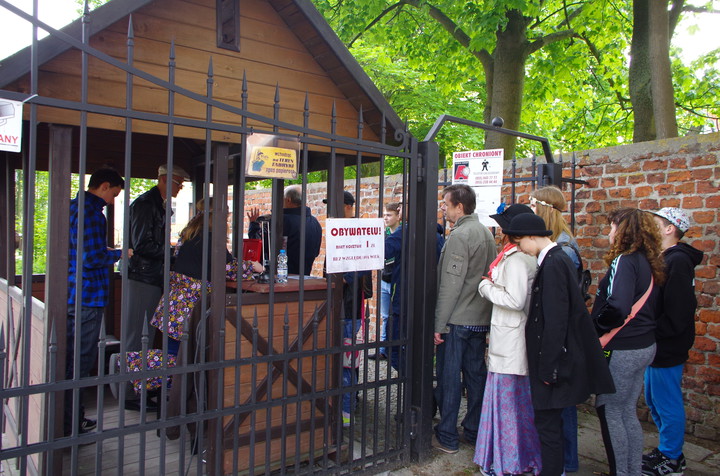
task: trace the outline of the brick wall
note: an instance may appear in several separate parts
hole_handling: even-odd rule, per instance
[[[575,153],[577,160],[576,177],[589,182],[577,188],[575,208],[576,218],[576,233],[584,261],[593,274],[593,283],[597,282],[607,269],[602,257],[608,247],[606,215],[611,210],[625,205],[649,210],[669,206],[680,207],[688,211],[694,220],[694,225],[685,236],[685,241],[706,253],[702,263],[696,269],[698,305],[696,316],[696,338],[684,376],[688,433],[707,439],[718,439],[720,434],[720,301],[718,275],[720,260],[718,213],[720,206],[720,132]],[[379,209],[377,177],[362,179],[360,211],[362,217],[377,217]],[[321,200],[326,197],[325,184],[309,184],[308,189],[308,205],[324,226],[327,211]],[[398,200],[402,195],[402,180],[400,176],[385,177],[385,201]],[[267,209],[269,195],[267,191],[248,191],[246,205]],[[532,176],[531,160],[517,162],[517,177]],[[517,201],[526,203],[531,187],[521,183],[516,186]],[[313,274],[321,274],[325,246],[316,262]],[[370,336],[374,336],[375,298],[371,302]],[[564,176],[569,177],[571,173],[570,163],[565,162]],[[345,188],[352,191],[356,182],[347,180]],[[504,194],[510,202],[510,186],[505,186]],[[647,409],[640,404],[641,414],[647,415]],[[569,199],[569,185],[564,188]],[[509,176],[509,162],[505,174]]]

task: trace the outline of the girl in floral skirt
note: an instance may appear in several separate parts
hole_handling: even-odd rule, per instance
[[[192,218],[181,232],[179,242],[176,248],[174,266],[170,274],[170,283],[169,292],[160,300],[150,324],[163,331],[167,330],[163,318],[165,301],[166,297],[168,301],[168,321],[167,326],[168,338],[168,354],[177,355],[181,338],[184,333],[184,325],[190,318],[193,309],[197,301],[201,298],[202,288],[203,236],[202,230],[204,221],[204,214],[208,213],[208,225],[212,225],[212,198],[209,202],[210,211],[205,212],[204,200],[198,202],[197,207],[198,213]],[[238,261],[226,250],[226,280],[237,280],[238,270]],[[251,277],[253,272],[263,272],[263,267],[259,262],[243,261],[241,266],[242,280]],[[210,248],[208,245],[207,256],[207,276],[210,277]],[[211,291],[212,283],[206,282],[208,295]],[[212,228],[207,237],[212,243]]]
[[[490,266],[488,278],[483,279],[479,285],[479,293],[493,303],[488,355],[488,372],[476,445],[474,461],[488,474],[517,474],[529,472],[536,475],[540,473],[541,467],[540,443],[534,424],[525,341],[525,327],[530,288],[535,274],[536,264],[533,258],[522,253],[505,236],[503,249]],[[533,212],[527,205],[514,204],[499,214],[491,216],[504,229],[515,215]]]

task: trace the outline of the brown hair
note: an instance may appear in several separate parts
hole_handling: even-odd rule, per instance
[[[548,229],[552,231],[551,240],[554,242],[563,231],[573,239],[573,236],[567,223],[562,216],[562,212],[566,210],[567,206],[566,200],[560,189],[554,186],[546,186],[537,189],[530,194],[531,197],[536,199],[535,206],[535,213],[544,220]]]
[[[463,210],[465,215],[470,215],[475,212],[476,204],[476,193],[471,187],[465,184],[454,184],[444,188],[441,195],[443,198],[446,194],[450,194],[449,199],[455,208],[459,203],[463,204]]]
[[[617,256],[628,253],[640,252],[645,255],[651,267],[654,280],[658,285],[663,283],[665,279],[664,268],[662,257],[662,242],[660,234],[651,214],[634,208],[621,208],[611,211],[608,215],[608,223],[613,224],[617,227],[614,240],[604,258],[609,266]]]
[[[385,210],[397,213],[398,215],[400,212],[400,206],[401,206],[400,202],[390,202],[385,205]]]

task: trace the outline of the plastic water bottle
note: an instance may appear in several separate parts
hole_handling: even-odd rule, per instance
[[[277,266],[276,283],[287,283],[288,277],[288,272],[287,257],[286,250],[283,248],[277,258]]]

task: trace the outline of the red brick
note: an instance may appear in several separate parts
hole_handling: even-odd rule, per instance
[[[694,182],[686,182],[681,184],[675,185],[674,189],[675,193],[680,194],[694,194],[696,189],[696,183]]]
[[[717,193],[720,189],[717,185],[714,185],[712,181],[701,181],[696,183],[697,193],[700,194],[713,194]]]
[[[607,197],[607,191],[603,189],[599,189],[597,190],[593,190],[592,193],[592,198],[595,200],[605,200]]]
[[[649,196],[653,191],[652,187],[646,186],[641,186],[634,188],[634,196],[640,198]]]
[[[709,324],[705,336],[707,337],[711,337],[715,339],[720,339],[720,324]]]
[[[658,205],[658,204],[657,200],[653,199],[643,199],[645,200],[641,200],[637,206],[642,210],[652,210],[660,208],[669,205]]]
[[[703,224],[712,223],[715,218],[715,211],[703,211],[701,212],[694,212],[693,217],[694,221],[698,224]]]
[[[603,188],[607,188],[614,187],[616,184],[616,179],[614,178],[602,178],[601,181],[600,186]]]
[[[716,156],[711,154],[709,154],[702,156],[693,158],[690,162],[692,167],[709,166],[713,166],[718,164],[718,160]]]
[[[712,279],[716,278],[717,272],[717,265],[708,265],[704,266],[696,267],[695,272],[696,278]]]
[[[675,186],[674,186],[670,184],[662,183],[664,184],[659,184],[654,186],[654,190],[661,196],[669,196],[675,193]]]
[[[685,158],[672,158],[669,162],[669,168],[674,169],[686,169],[687,167],[687,159]]]
[[[717,343],[711,339],[706,337],[698,336],[695,340],[694,347],[699,350],[716,352],[717,348]]]
[[[720,368],[716,368],[708,366],[703,366],[698,369],[698,375],[703,377],[704,380],[708,383],[720,383]]]
[[[613,198],[631,198],[631,190],[627,188],[618,188],[614,189],[610,189],[609,192],[609,196]]]
[[[705,281],[702,286],[702,292],[708,294],[713,295],[717,295],[720,291],[720,282],[719,282],[715,280],[710,280],[712,281]]]
[[[628,183],[632,184],[636,184],[645,183],[645,175],[643,174],[635,174],[627,176],[627,179]]]
[[[647,175],[647,183],[652,184],[665,183],[666,181],[666,177],[664,173],[652,173]]]
[[[590,213],[597,212],[599,212],[601,207],[600,206],[600,202],[594,201],[596,202],[591,202],[586,205],[586,211]]]
[[[655,170],[662,170],[667,169],[668,164],[667,160],[643,160],[642,170],[646,171]]]
[[[705,199],[705,206],[710,209],[716,209],[720,208],[720,195],[714,195],[706,198]]]
[[[707,355],[708,359],[708,364],[716,367],[720,368],[720,355],[716,354],[709,354]]]
[[[707,323],[696,321],[695,324],[695,329],[696,335],[698,335],[705,336],[705,335],[707,331]]]
[[[625,176],[621,176],[617,178],[617,185],[620,186],[626,186],[627,184],[627,177]]]
[[[717,245],[716,241],[710,240],[692,240],[692,246],[702,251],[709,252],[714,251]]]
[[[687,181],[691,179],[691,171],[676,171],[667,173],[667,182],[683,182]]]
[[[682,209],[695,209],[703,207],[703,201],[702,197],[696,196],[686,197],[682,200]]]
[[[716,310],[704,309],[700,309],[698,313],[698,317],[701,322],[718,324],[720,321],[720,311]]]
[[[633,162],[627,165],[619,164],[609,164],[605,166],[605,174],[617,174],[622,173],[626,174],[632,172],[639,172],[640,168],[639,162]]]
[[[697,296],[698,307],[701,308],[705,307],[709,307],[713,305],[713,300],[711,296],[701,294]]]
[[[689,356],[688,363],[691,364],[701,364],[705,363],[705,354],[694,350],[690,350],[689,352]]]
[[[692,180],[700,181],[701,180],[706,180],[710,179],[713,175],[713,171],[710,169],[692,169],[690,176]]]
[[[590,166],[586,167],[581,167],[580,170],[582,176],[585,177],[595,177],[602,176],[603,174],[603,168],[599,166]]]

